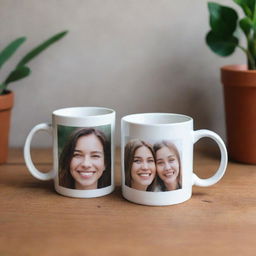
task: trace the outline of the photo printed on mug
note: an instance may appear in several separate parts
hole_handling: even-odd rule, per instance
[[[126,138],[124,154],[125,181],[125,185],[134,189],[143,191],[160,192],[177,190],[182,188],[182,169],[180,147],[181,149],[179,141],[165,140],[166,139],[156,141]]]
[[[58,125],[58,142],[59,172],[59,185],[66,188],[81,190],[92,190],[107,187],[111,185],[111,125],[105,125],[94,127],[74,127]]]

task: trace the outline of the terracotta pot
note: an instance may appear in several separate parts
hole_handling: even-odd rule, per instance
[[[9,91],[6,93],[8,94],[0,95],[0,164],[2,163],[7,163],[8,151],[9,129],[10,127],[11,109],[13,105],[14,97],[13,93]]]
[[[256,164],[256,70],[247,70],[247,65],[234,65],[232,66],[226,66],[221,68],[221,77],[224,88],[224,96],[226,116],[227,144],[230,158],[237,161],[250,164]]]

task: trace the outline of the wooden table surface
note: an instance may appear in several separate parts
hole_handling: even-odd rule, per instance
[[[45,182],[37,180],[30,175],[24,164],[21,149],[10,149],[8,164],[0,165],[0,205],[1,209],[0,228],[0,256],[17,255],[110,255],[118,255],[122,256],[131,255],[161,256],[168,255],[200,255],[204,256],[215,255],[256,255],[256,166],[229,162],[227,171],[223,179],[215,185],[207,188],[193,187],[193,195],[191,199],[184,203],[172,206],[152,207],[133,204],[122,198],[120,184],[120,165],[119,150],[117,153],[115,169],[116,173],[116,189],[114,193],[100,198],[90,199],[77,199],[65,197],[57,194],[54,190],[52,181]],[[215,150],[197,150],[194,159],[195,172],[203,178],[209,177],[219,165],[218,154]],[[51,151],[44,149],[34,149],[32,155],[37,167],[45,171],[51,167]]]

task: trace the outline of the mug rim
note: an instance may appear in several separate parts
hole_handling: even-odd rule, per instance
[[[111,115],[115,113],[115,110],[109,108],[103,107],[99,107],[86,106],[82,107],[71,107],[61,108],[53,111],[52,114],[52,115],[57,117],[72,118],[83,118],[88,117],[92,118],[97,117],[105,117],[109,115]],[[84,112],[88,111],[97,111],[98,109],[99,113],[97,114],[87,114]],[[71,110],[74,113],[70,113]],[[83,111],[84,113],[85,114],[81,114]]]
[[[139,113],[127,115],[123,117],[122,116],[122,121],[125,122],[132,124],[134,124],[144,126],[167,126],[171,125],[184,124],[188,123],[193,122],[193,118],[187,115],[174,113],[155,112],[151,112],[149,113]],[[172,122],[168,122],[164,123],[144,122],[140,120],[131,120],[140,117],[144,117],[142,116],[150,117],[154,117],[154,116],[158,117],[163,116],[181,118],[181,121]]]

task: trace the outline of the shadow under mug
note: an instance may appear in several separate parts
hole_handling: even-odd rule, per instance
[[[188,116],[178,114],[162,113],[147,113],[143,114],[134,114],[123,117],[121,121],[121,145],[122,167],[122,195],[129,201],[140,204],[160,206],[161,205],[169,205],[181,203],[191,198],[193,185],[206,187],[215,184],[221,179],[225,172],[228,160],[227,151],[224,143],[220,137],[214,132],[207,130],[193,130],[193,119]],[[199,139],[204,137],[208,137],[214,140],[217,144],[221,153],[220,166],[214,175],[207,179],[200,179],[193,171],[193,149],[194,145]]]
[[[115,120],[115,111],[107,108],[93,107],[75,107],[73,108],[66,108],[57,110],[52,113],[52,124],[44,123],[39,124],[34,127],[27,136],[24,148],[24,157],[27,168],[34,177],[40,180],[48,180],[53,179],[55,190],[59,193],[66,196],[83,198],[87,198],[103,196],[110,193],[114,190],[114,142]],[[46,173],[40,172],[34,165],[31,158],[31,142],[34,135],[41,131],[47,131],[53,138],[53,169]]]

